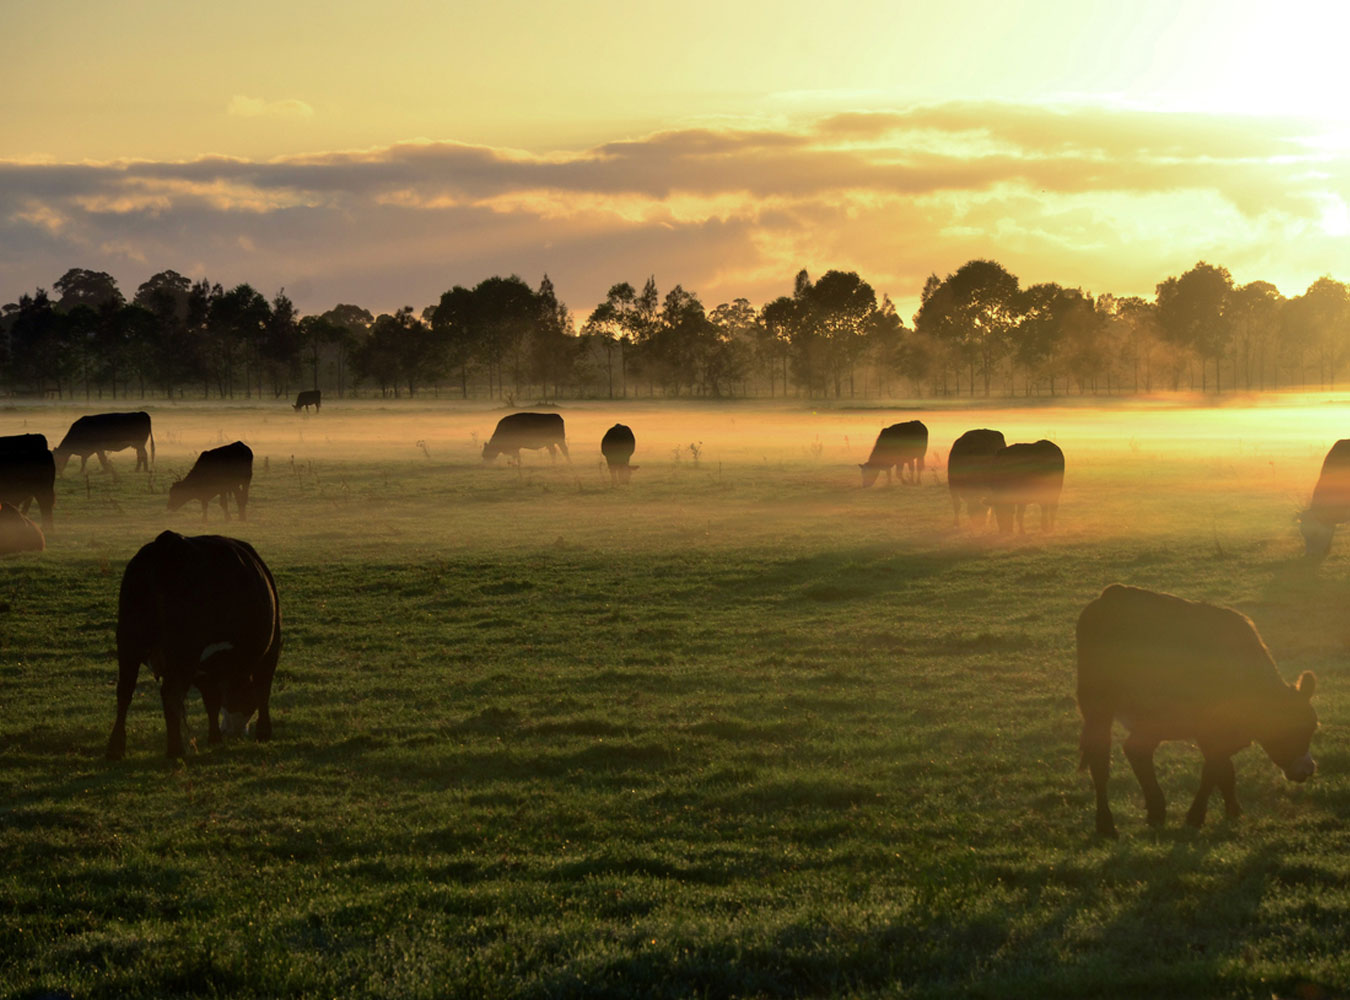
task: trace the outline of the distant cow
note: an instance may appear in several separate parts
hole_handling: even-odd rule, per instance
[[[218,495],[226,521],[230,519],[227,499],[232,493],[235,497],[240,521],[246,520],[246,508],[252,475],[253,453],[243,442],[237,441],[230,444],[201,452],[187,476],[169,486],[168,507],[170,511],[177,510],[190,500],[199,500],[202,506],[202,522],[206,522],[208,502]]]
[[[536,449],[547,448],[554,460],[559,449],[570,459],[565,441],[564,421],[561,415],[553,413],[518,412],[501,418],[490,439],[483,448],[482,456],[485,461],[493,460],[500,454],[505,454],[517,464],[520,460],[520,449]]]
[[[40,528],[20,512],[19,508],[0,501],[0,555],[6,555],[28,551],[42,551],[45,547],[45,538]]]
[[[46,437],[40,434],[23,434],[0,437],[0,502],[18,507],[25,515],[35,499],[40,509],[43,529],[49,533],[52,529],[56,470],[52,452],[48,450]]]
[[[1077,623],[1077,699],[1082,716],[1081,767],[1090,768],[1096,793],[1096,830],[1105,837],[1117,835],[1107,797],[1112,722],[1119,721],[1129,733],[1123,750],[1142,787],[1150,826],[1164,822],[1165,800],[1154,771],[1153,752],[1165,740],[1194,740],[1204,756],[1200,787],[1186,818],[1190,826],[1202,826],[1211,790],[1220,789],[1230,818],[1240,815],[1231,755],[1256,740],[1291,781],[1305,782],[1317,769],[1308,749],[1318,720],[1310,703],[1317,681],[1310,671],[1303,672],[1295,685],[1285,684],[1252,622],[1240,612],[1115,583],[1085,607]]]
[[[601,443],[601,450],[606,460],[611,477],[612,483],[628,483],[633,470],[640,467],[628,464],[635,449],[635,438],[629,426],[617,423],[604,433]]]
[[[961,503],[964,499],[968,518],[987,524],[989,508],[986,502],[990,492],[989,468],[992,456],[1006,447],[1002,432],[986,429],[973,429],[964,433],[953,443],[948,456],[947,476],[953,509],[954,527],[959,527]]]
[[[1320,559],[1328,553],[1336,525],[1350,519],[1350,439],[1341,439],[1334,444],[1326,455],[1310,506],[1300,516],[1300,527],[1305,540],[1306,555]]]
[[[924,458],[927,452],[928,430],[921,421],[915,420],[891,425],[882,429],[877,438],[868,460],[860,465],[863,488],[870,487],[877,479],[881,471],[885,470],[889,485],[893,466],[900,482],[904,483],[904,469],[907,465],[911,470],[911,483],[918,484],[924,468]]]
[[[313,405],[316,413],[320,410],[321,400],[321,391],[317,389],[313,390],[302,391],[298,393],[293,409],[298,412],[303,408],[307,412],[310,405]]]
[[[1063,453],[1054,443],[1047,440],[1040,440],[1033,443],[1019,443],[1007,446],[990,457],[989,465],[989,498],[1001,533],[1011,533],[1015,522],[1019,533],[1024,532],[1024,518],[1026,507],[1032,503],[1040,505],[1042,531],[1053,530],[1064,477],[1065,463]]]
[[[107,748],[108,759],[121,759],[125,752],[125,723],[141,664],[148,664],[161,685],[160,692],[167,733],[167,754],[171,759],[182,755],[185,736],[185,699],[190,686],[199,689],[208,717],[210,743],[241,732],[256,709],[256,738],[261,741],[271,738],[269,698],[280,647],[280,615],[275,583],[267,567],[249,543],[220,536],[185,537],[167,530],[139,550],[126,567],[121,584],[116,640],[119,664],[116,719]],[[223,705],[225,714],[223,728],[217,718]]]
[[[81,472],[84,473],[88,456],[96,454],[103,469],[109,470],[106,452],[135,448],[137,456],[135,470],[150,469],[145,445],[149,442],[149,458],[155,454],[150,415],[143,411],[88,414],[77,419],[53,452],[57,474],[61,474],[72,455],[81,457]]]

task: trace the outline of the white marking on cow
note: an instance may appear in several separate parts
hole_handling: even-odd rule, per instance
[[[204,662],[209,658],[217,653],[234,649],[232,642],[218,642],[210,645],[204,648],[200,656],[199,662]]]

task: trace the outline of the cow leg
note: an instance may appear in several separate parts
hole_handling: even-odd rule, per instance
[[[1187,814],[1186,821],[1190,826],[1197,828],[1201,827],[1205,820],[1207,809],[1207,803],[1212,790],[1218,784],[1221,770],[1217,765],[1217,760],[1206,757],[1202,770],[1200,785],[1195,798]]]
[[[246,507],[248,496],[248,484],[245,483],[238,486],[235,492],[239,518],[242,522],[246,520]]]
[[[1118,836],[1109,806],[1108,793],[1108,782],[1110,766],[1110,735],[1111,717],[1107,715],[1106,720],[1085,718],[1080,743],[1083,763],[1089,767],[1094,786],[1096,803],[1096,831],[1099,835],[1112,838]]]
[[[1156,777],[1153,758],[1158,742],[1137,738],[1132,735],[1124,742],[1124,751],[1139,782],[1144,796],[1148,822],[1150,826],[1158,827],[1163,825],[1165,817],[1165,798]]]
[[[1042,525],[1043,531],[1048,532],[1053,531],[1057,512],[1057,503],[1048,503],[1042,504]]]
[[[161,698],[166,727],[167,746],[166,754],[170,759],[182,757],[186,733],[186,704],[187,684],[174,678],[178,671],[170,671],[164,678],[161,684]]]
[[[134,471],[140,471],[143,467],[147,472],[149,471],[148,456],[144,446],[138,446],[136,449],[137,459]]]
[[[1225,801],[1225,814],[1230,820],[1242,816],[1242,810],[1237,799],[1235,787],[1235,771],[1231,757],[1221,759],[1217,766],[1217,783]]]
[[[85,474],[88,455],[81,455],[81,460],[80,473]]]
[[[229,493],[229,489],[222,489],[219,497],[225,521],[229,522],[230,516],[227,500]]]
[[[559,441],[558,446],[564,457],[570,464],[570,456],[565,441]]]
[[[208,721],[208,743],[213,744],[218,744],[222,742],[222,735],[219,722],[219,715],[223,702],[222,684],[211,681],[207,681],[203,686],[199,686]]]
[[[126,715],[135,690],[140,664],[139,658],[131,654],[121,654],[119,658],[119,670],[117,688],[117,710],[115,722],[107,747],[106,756],[108,760],[119,760],[124,757],[126,737],[125,732]]]
[[[100,450],[97,453],[101,468],[106,472],[110,471],[110,465],[105,452],[106,451]]]

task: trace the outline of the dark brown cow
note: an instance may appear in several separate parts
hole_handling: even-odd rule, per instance
[[[218,495],[226,521],[230,519],[227,497],[234,494],[241,522],[246,520],[246,508],[252,475],[253,453],[243,442],[237,441],[230,444],[202,452],[187,476],[171,485],[168,494],[168,510],[175,511],[191,500],[201,501],[203,524],[207,519],[207,511],[209,500]]]
[[[492,461],[500,454],[505,454],[518,464],[520,460],[520,449],[548,449],[551,456],[556,460],[557,451],[561,450],[564,456],[570,459],[565,441],[565,430],[562,416],[555,413],[519,412],[501,418],[488,442],[484,445],[482,456],[485,461]]]
[[[41,551],[45,549],[45,538],[40,528],[20,512],[19,508],[0,501],[0,556],[29,551]]]
[[[116,720],[106,749],[109,760],[124,757],[126,717],[142,663],[148,664],[161,685],[161,699],[167,734],[167,754],[171,759],[182,755],[186,736],[185,699],[190,686],[199,689],[208,715],[210,743],[218,743],[224,735],[240,734],[256,710],[255,738],[263,742],[271,737],[269,698],[280,647],[280,614],[275,583],[267,567],[249,543],[220,536],[185,537],[167,530],[139,550],[126,567],[121,584],[116,638],[119,664]],[[223,705],[225,715],[223,727],[217,718]]]
[[[1084,608],[1077,624],[1077,698],[1082,717],[1081,766],[1090,768],[1096,793],[1096,830],[1105,837],[1117,835],[1107,797],[1112,722],[1119,721],[1129,733],[1123,748],[1143,790],[1149,823],[1156,827],[1164,822],[1165,800],[1154,771],[1153,752],[1162,740],[1189,740],[1197,743],[1204,757],[1200,786],[1186,821],[1196,827],[1203,824],[1209,794],[1216,788],[1223,794],[1228,817],[1240,816],[1231,755],[1256,740],[1291,781],[1305,782],[1317,768],[1308,750],[1318,720],[1310,702],[1316,683],[1314,675],[1306,670],[1295,685],[1285,684],[1252,622],[1237,611],[1114,583]]]
[[[56,469],[52,453],[48,450],[46,437],[40,434],[23,434],[0,437],[0,502],[17,507],[26,515],[32,503],[35,499],[40,509],[43,528],[46,532],[52,532]]]
[[[639,467],[628,464],[635,450],[635,438],[629,426],[617,423],[604,433],[601,443],[601,450],[606,460],[612,483],[626,483],[630,481],[631,472]]]
[[[988,429],[972,429],[962,434],[953,444],[949,453],[947,475],[954,516],[953,527],[959,527],[961,503],[965,501],[967,514],[971,521],[987,524],[989,512],[988,500],[990,492],[989,466],[993,455],[1006,447],[1002,432]]]
[[[1040,506],[1042,530],[1046,532],[1053,530],[1064,477],[1065,463],[1062,451],[1052,442],[1043,439],[1035,442],[1009,445],[994,454],[989,461],[989,498],[1001,533],[1012,533],[1015,520],[1018,533],[1023,533],[1026,507],[1034,503]]]
[[[877,438],[868,460],[859,466],[862,476],[862,486],[866,488],[872,486],[883,469],[886,473],[889,485],[893,467],[900,482],[904,483],[904,468],[909,467],[911,471],[910,483],[918,484],[923,471],[928,442],[928,430],[921,421],[915,420],[891,425],[882,429]]]
[[[303,408],[307,412],[310,405],[314,407],[316,413],[319,412],[321,404],[321,391],[317,389],[302,391],[298,393],[293,409],[298,412]]]
[[[1305,540],[1306,555],[1318,559],[1325,557],[1330,548],[1336,525],[1350,520],[1350,439],[1341,439],[1334,444],[1325,457],[1309,508],[1300,514],[1300,527]]]
[[[106,452],[135,448],[137,456],[136,470],[145,469],[148,473],[150,460],[154,455],[154,443],[150,416],[144,411],[93,414],[80,417],[71,426],[62,440],[52,452],[56,465],[57,475],[61,474],[72,455],[78,455],[81,459],[80,472],[84,472],[88,456],[96,454],[104,471],[110,470]],[[149,445],[149,457],[146,450],[147,440]]]

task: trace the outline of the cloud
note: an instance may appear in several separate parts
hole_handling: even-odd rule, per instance
[[[375,311],[434,302],[446,288],[516,272],[533,282],[549,272],[560,294],[583,318],[613,283],[656,275],[663,290],[678,282],[711,305],[742,295],[758,303],[789,291],[796,270],[857,269],[910,316],[927,274],[950,272],[972,257],[995,257],[1027,283],[1054,280],[1100,292],[1151,295],[1155,283],[1204,259],[1229,265],[1240,282],[1263,278],[1294,294],[1344,260],[1344,214],[1327,208],[1350,203],[1350,152],[1321,144],[1306,123],[1279,119],[961,102],[883,112],[822,116],[787,125],[676,129],[608,142],[580,152],[542,154],[448,141],[421,141],[260,161],[219,156],[183,161],[76,163],[0,162],[0,271],[11,285],[0,289],[0,301],[49,283],[73,265],[110,271],[131,291],[155,269],[196,270],[214,281],[288,288],[305,311],[354,300]]]
[[[227,106],[226,111],[229,116],[247,118],[307,119],[314,117],[314,109],[305,102],[295,98],[272,101],[235,94]]]

